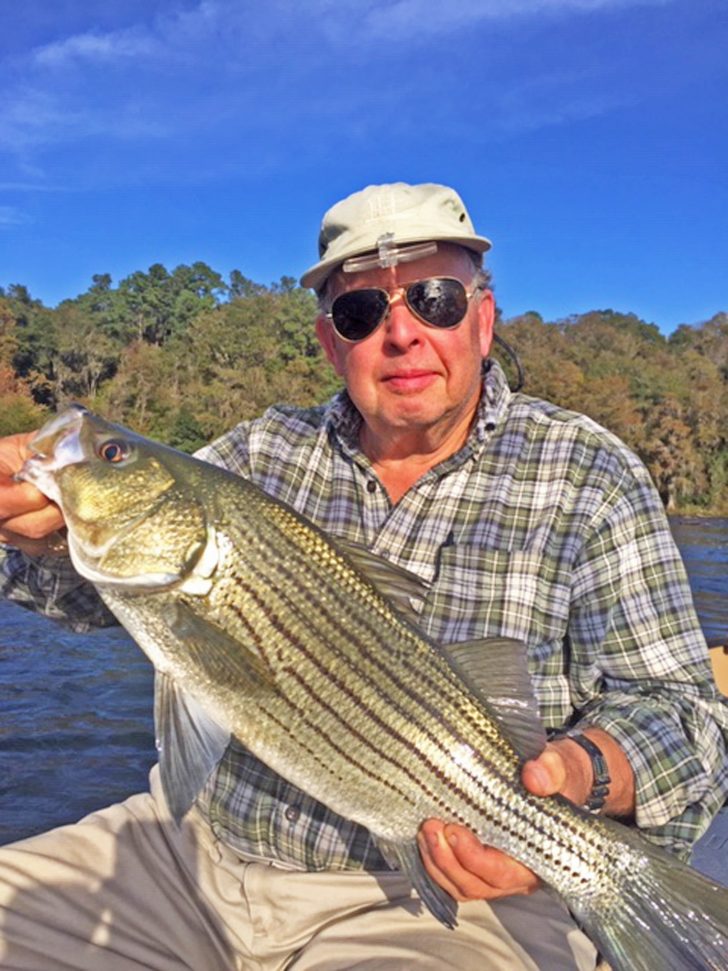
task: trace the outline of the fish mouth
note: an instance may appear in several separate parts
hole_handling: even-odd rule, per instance
[[[82,527],[87,526],[78,512],[73,515],[64,502],[63,492],[58,483],[58,473],[66,468],[87,462],[94,457],[93,437],[95,415],[79,403],[66,408],[43,425],[29,443],[31,453],[15,476],[16,481],[28,481],[59,506],[69,527],[65,539],[68,551],[76,570],[87,579],[98,585],[139,586],[138,578],[126,579],[112,579],[100,568],[105,557],[114,546],[125,540],[147,514],[147,509],[142,509],[137,517],[130,519],[122,528],[101,537],[92,537],[86,529],[80,534]],[[142,586],[167,587],[180,579],[174,573],[161,573],[146,581]]]
[[[52,418],[41,427],[29,443],[31,455],[15,475],[16,481],[26,481],[36,486],[50,498],[58,502],[57,491],[51,475],[61,468],[84,461],[85,455],[81,439],[81,431],[85,417],[90,413],[83,405],[74,404]]]

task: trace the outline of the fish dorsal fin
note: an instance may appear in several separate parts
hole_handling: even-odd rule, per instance
[[[536,758],[545,748],[546,737],[527,664],[527,647],[522,641],[509,638],[486,638],[447,645],[443,650],[445,655],[468,688],[486,705],[521,757],[526,760]]]
[[[411,600],[422,600],[426,595],[429,588],[427,583],[415,573],[394,564],[374,553],[362,545],[335,537],[334,543],[351,560],[353,564],[377,590],[383,596],[392,602],[412,620],[416,620],[416,614],[412,607]]]
[[[230,739],[230,733],[213,720],[191,696],[180,689],[168,675],[156,671],[155,680],[155,721],[162,788],[172,816],[178,823],[189,809],[211,773],[222,757]]]

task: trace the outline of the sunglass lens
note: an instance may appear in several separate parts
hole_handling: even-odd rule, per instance
[[[373,288],[356,290],[341,294],[332,302],[331,315],[335,328],[341,336],[350,341],[362,340],[373,332],[382,320],[387,311],[389,303],[387,292]]]
[[[407,301],[412,310],[422,319],[431,325],[442,328],[454,327],[461,322],[467,310],[468,298],[464,285],[459,280],[448,278],[431,278],[413,283],[407,290]]]

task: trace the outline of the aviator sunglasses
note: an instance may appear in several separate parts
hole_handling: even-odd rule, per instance
[[[388,316],[392,299],[397,293],[402,292],[407,307],[423,323],[439,329],[450,329],[459,325],[465,316],[469,301],[476,292],[485,288],[483,284],[476,285],[471,291],[467,291],[463,283],[455,278],[445,277],[434,277],[412,282],[390,291],[375,287],[351,290],[341,294],[335,298],[326,317],[331,320],[336,331],[341,338],[349,342],[358,342],[370,336]]]

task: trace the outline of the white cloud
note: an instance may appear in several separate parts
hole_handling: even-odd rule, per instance
[[[94,133],[99,130],[99,119],[94,116],[94,112],[82,103],[64,99],[50,88],[26,87],[16,90],[11,98],[7,98],[0,112],[0,148],[10,152],[23,153],[35,147],[53,144],[69,138],[76,138]]]
[[[80,30],[35,48],[0,69],[0,162],[3,150],[12,162],[9,170],[0,169],[0,178],[57,180],[66,184],[53,150],[83,149],[79,156],[100,179],[123,166],[117,151],[122,141],[132,146],[123,159],[133,171],[144,172],[144,153],[163,143],[178,172],[187,164],[197,172],[198,160],[185,163],[196,142],[210,146],[205,163],[220,171],[253,164],[268,151],[278,160],[297,130],[304,145],[308,131],[332,132],[348,141],[364,140],[373,132],[380,137],[386,123],[383,113],[372,108],[387,101],[392,110],[406,109],[420,98],[428,99],[428,117],[441,114],[437,134],[457,126],[447,93],[459,77],[451,40],[443,85],[438,81],[437,62],[443,51],[438,38],[447,31],[460,31],[463,38],[482,36],[467,29],[489,21],[506,24],[515,16],[540,21],[550,14],[577,15],[601,10],[671,3],[678,0],[451,0],[447,5],[425,0],[272,0],[203,0],[193,4],[170,0],[149,5],[148,19],[109,30]],[[500,135],[565,123],[610,110],[610,104],[588,97],[587,92],[567,78],[546,93],[540,80],[531,89],[522,79],[534,77],[530,54],[522,71],[505,69],[501,50],[499,66],[490,66],[487,57],[470,72],[488,92],[491,117]],[[416,125],[426,130],[429,121],[419,117]],[[71,166],[63,170],[73,180],[76,170]]]
[[[285,35],[312,34],[322,42],[351,45],[353,29],[358,46],[367,40],[402,42],[401,30],[415,28],[407,37],[407,44],[414,44],[434,33],[455,31],[479,22],[585,13],[630,7],[666,5],[676,0],[452,0],[448,3],[436,4],[431,0],[397,0],[384,4],[377,0],[310,0],[304,6],[294,0],[270,0],[264,9],[253,0],[202,0],[197,5],[159,13],[146,22],[108,32],[88,31],[69,36],[37,48],[31,53],[31,62],[39,68],[56,69],[79,65],[106,65],[131,61],[159,63],[167,58],[188,60],[217,53],[209,68],[220,69],[220,56],[238,52],[242,63],[265,55],[261,42]]]
[[[14,226],[23,224],[29,221],[28,216],[16,207],[0,205],[0,228]]]
[[[136,105],[133,95],[125,98],[111,110],[108,101],[102,97],[99,103],[55,91],[50,87],[37,86],[17,89],[0,106],[0,150],[22,157],[24,171],[29,174],[40,174],[30,161],[33,150],[99,136],[120,140],[164,137],[170,130],[163,117],[156,113],[148,115]]]
[[[436,4],[429,0],[398,0],[388,4],[374,3],[369,0],[338,0],[335,6],[328,0],[319,0],[319,8],[330,18],[329,35],[339,34],[344,20],[349,21],[352,14],[359,14],[358,36],[369,34],[381,40],[389,37],[393,42],[402,43],[402,30],[412,30],[407,36],[407,43],[417,43],[417,39],[437,33],[456,31],[468,26],[487,21],[507,21],[519,18],[539,18],[596,12],[636,7],[668,5],[676,0],[451,0],[447,3]]]
[[[100,66],[131,61],[141,64],[148,62],[158,62],[168,56],[175,56],[198,52],[205,47],[210,37],[226,25],[233,28],[241,5],[237,0],[204,0],[192,8],[168,11],[156,15],[147,22],[105,32],[92,30],[72,35],[34,49],[31,54],[31,63],[38,68],[58,69],[77,65]]]
[[[153,53],[156,45],[154,39],[143,30],[134,28],[102,34],[93,32],[81,33],[38,48],[33,52],[32,58],[35,64],[41,67],[54,68],[64,67],[73,62],[111,62],[120,60],[147,56]]]
[[[587,72],[570,74],[562,72],[535,76],[503,88],[495,99],[492,108],[493,122],[499,131],[509,134],[532,131],[596,117],[631,104],[636,96],[628,97],[624,91],[605,93],[603,87],[595,83],[595,76]]]
[[[176,44],[187,34],[188,40],[194,44],[193,31],[189,32],[190,14],[180,14],[170,18],[157,17],[152,21],[104,32],[95,29],[71,35],[36,48],[30,54],[30,63],[34,68],[56,70],[74,67],[100,67],[132,61],[140,62],[162,55],[169,46]],[[193,11],[194,22],[205,20],[207,3],[203,3]]]

